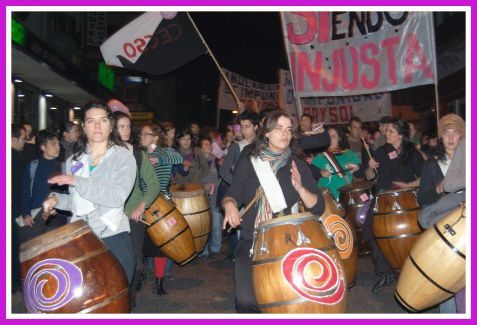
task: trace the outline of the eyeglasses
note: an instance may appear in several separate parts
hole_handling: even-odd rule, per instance
[[[144,137],[149,135],[150,136],[154,136],[154,134],[152,133],[140,133],[139,135],[140,137]]]

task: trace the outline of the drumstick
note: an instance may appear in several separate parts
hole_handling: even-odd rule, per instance
[[[148,223],[142,219],[138,219],[138,221],[139,221],[146,225],[150,227],[152,225]]]
[[[253,199],[251,200],[245,208],[240,215],[240,218],[242,218],[248,211],[261,195],[262,193],[263,195],[263,190],[261,187],[257,192]],[[228,233],[234,228],[230,227],[227,229],[227,233]]]
[[[368,145],[365,141],[363,137],[361,137],[361,139],[363,142],[363,144],[365,148],[367,153],[370,160],[373,159],[369,150],[369,146]],[[374,169],[376,173],[377,175],[378,173],[378,172],[376,168],[374,168]]]

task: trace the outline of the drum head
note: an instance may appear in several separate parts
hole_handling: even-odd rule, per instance
[[[190,184],[180,184],[174,185],[170,187],[170,191],[174,197],[184,198],[193,197],[200,195],[204,192],[202,187],[201,184],[192,183]]]
[[[415,193],[417,190],[417,188],[415,187],[411,188],[407,188],[390,190],[384,191],[378,194],[377,196],[389,195],[389,194],[398,196],[401,193],[407,192],[411,192]]]
[[[338,189],[339,192],[349,192],[360,191],[372,188],[375,184],[375,181],[365,181],[363,182],[357,182],[348,184],[343,186]]]
[[[306,221],[307,220],[314,219],[318,219],[318,217],[309,212],[303,212],[305,213],[301,213],[293,214],[282,217],[275,218],[261,223],[257,226],[257,230],[262,229],[267,229],[284,224],[300,224]]]

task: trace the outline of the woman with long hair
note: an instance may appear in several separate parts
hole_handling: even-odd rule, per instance
[[[293,145],[294,133],[293,121],[287,112],[280,111],[271,112],[264,120],[262,127],[247,157],[238,161],[236,165],[231,185],[222,203],[224,210],[224,229],[227,224],[234,228],[241,225],[241,234],[236,253],[235,266],[236,305],[238,312],[259,312],[253,293],[251,277],[252,261],[249,253],[251,247],[255,229],[259,223],[272,219],[274,215],[270,208],[269,200],[265,194],[259,195],[257,202],[244,216],[240,216],[239,209],[252,201],[258,188],[262,185],[260,181],[254,166],[260,165],[274,173],[280,186],[277,190],[281,190],[285,201],[281,204],[287,207],[278,213],[287,215],[292,213],[292,208],[297,206],[297,202],[301,199],[306,207],[315,215],[321,215],[324,210],[324,202],[320,191],[316,188],[310,171],[306,163],[298,157]]]
[[[131,304],[134,308],[136,304],[136,291],[141,288],[145,277],[143,273],[144,269],[143,259],[144,257],[143,250],[146,227],[144,223],[138,221],[142,218],[146,209],[155,201],[160,192],[160,184],[151,163],[143,150],[136,146],[131,145],[131,121],[130,116],[121,111],[117,111],[112,114],[115,118],[117,131],[122,142],[135,157],[137,168],[137,174],[133,190],[127,200],[125,206],[125,212],[129,219],[132,240],[136,257],[136,267],[130,288]],[[142,188],[140,182],[145,185]]]
[[[404,119],[398,118],[392,118],[389,123],[386,130],[386,144],[378,148],[374,155],[374,159],[370,159],[367,174],[372,173],[377,169],[377,181],[375,189],[378,194],[383,191],[395,189],[412,188],[419,186],[421,172],[424,161],[422,156],[413,143],[409,139],[409,125]],[[385,287],[391,284],[395,279],[395,275],[389,263],[385,260],[374,239],[372,234],[373,210],[376,198],[370,205],[364,225],[363,235],[372,251],[372,256],[375,267],[375,272],[380,278],[372,288],[373,293],[378,293]]]
[[[193,146],[192,141],[192,135],[188,129],[183,129],[177,136],[177,151],[182,155],[183,161],[183,166],[176,169],[175,180],[176,184],[200,183],[200,180],[206,176],[209,169],[207,165],[207,162],[201,150],[197,147]]]
[[[125,271],[129,284],[132,279],[135,266],[135,258],[128,218],[124,212],[124,205],[134,185],[136,174],[136,164],[133,156],[123,145],[118,137],[114,119],[108,107],[100,103],[93,102],[85,106],[83,128],[84,132],[78,141],[75,152],[66,162],[66,174],[55,176],[49,179],[49,184],[68,185],[70,194],[53,194],[44,202],[45,210],[45,216],[49,216],[54,208],[71,211],[72,215],[71,222],[82,219],[86,221],[96,235],[103,240],[108,247],[117,258]]]
[[[329,127],[328,131],[331,140],[330,145],[326,151],[317,155],[311,162],[311,168],[316,167],[319,171],[319,175],[320,177],[317,183],[317,187],[323,187],[328,188],[335,199],[339,200],[339,188],[352,182],[353,173],[357,171],[361,162],[356,153],[350,150],[345,136],[341,134],[340,130],[334,127]]]
[[[154,169],[156,177],[160,183],[160,191],[167,196],[171,197],[169,190],[169,186],[171,178],[171,173],[173,166],[182,163],[182,157],[177,151],[172,148],[167,146],[166,136],[163,130],[160,126],[153,124],[146,124],[141,128],[140,139],[141,146],[145,148],[145,152]],[[144,244],[144,255],[153,257],[156,282],[156,292],[160,297],[164,297],[167,293],[164,288],[164,280],[167,262],[167,259],[153,243],[149,236],[146,236]],[[146,187],[145,181],[141,179],[140,184],[141,189]]]

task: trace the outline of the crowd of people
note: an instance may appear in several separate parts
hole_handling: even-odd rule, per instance
[[[261,223],[274,218],[295,213],[299,202],[315,215],[321,215],[326,207],[320,188],[328,188],[335,200],[339,201],[339,190],[342,186],[374,179],[376,193],[394,189],[417,188],[417,201],[424,208],[418,220],[423,228],[430,227],[451,208],[465,200],[465,123],[457,114],[444,115],[439,122],[437,135],[421,135],[414,124],[403,119],[384,116],[378,121],[366,125],[356,116],[345,127],[315,123],[309,115],[303,113],[298,123],[286,112],[277,108],[265,109],[257,113],[245,110],[220,133],[214,128],[201,126],[195,121],[179,132],[170,120],[134,126],[127,111],[116,110],[114,106],[93,102],[84,107],[84,119],[79,125],[68,121],[61,129],[46,129],[35,133],[30,123],[11,126],[12,168],[12,291],[20,290],[19,247],[20,243],[79,219],[85,220],[97,236],[102,239],[121,264],[129,282],[132,306],[136,304],[135,293],[144,285],[146,265],[153,269],[156,280],[156,292],[160,297],[167,294],[165,280],[170,273],[173,262],[162,254],[146,234],[146,225],[140,221],[147,210],[160,194],[171,197],[170,185],[200,183],[207,195],[212,214],[212,229],[207,244],[198,258],[219,257],[224,239],[228,241],[228,251],[224,257],[234,261],[237,312],[259,312],[252,290],[250,251],[257,226]],[[377,281],[371,289],[375,294],[394,282],[397,277],[377,246],[372,236],[373,199],[364,224],[364,237],[371,248]],[[455,299],[442,305],[442,312],[459,312],[462,302]],[[241,212],[253,200],[252,208]]]

